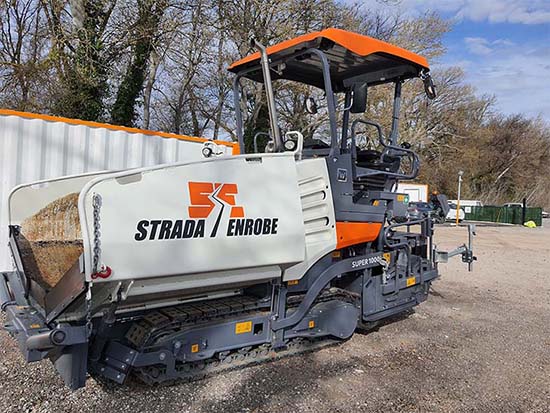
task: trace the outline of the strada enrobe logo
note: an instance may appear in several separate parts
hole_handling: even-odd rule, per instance
[[[244,218],[244,210],[242,206],[235,206],[235,196],[238,192],[237,185],[227,183],[223,184],[219,183],[199,182],[189,182],[188,186],[191,205],[188,208],[189,217],[197,219],[208,218],[218,205],[219,209],[211,235],[213,238],[216,234],[225,208],[230,208],[230,218]]]
[[[233,237],[240,236],[261,236],[278,234],[278,218],[246,218],[244,206],[237,204],[238,188],[236,183],[188,182],[188,191],[190,204],[187,209],[189,219],[173,220],[165,219],[143,220],[138,222],[134,237],[135,241],[154,240],[161,240],[191,238],[202,238],[206,236],[212,238],[219,236]],[[224,231],[220,231],[221,224],[225,225]]]

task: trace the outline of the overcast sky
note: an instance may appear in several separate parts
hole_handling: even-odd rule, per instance
[[[395,13],[417,15],[429,10],[436,11],[443,17],[454,22],[453,30],[444,38],[448,53],[437,64],[444,65],[454,65],[462,67],[466,73],[467,81],[475,86],[480,94],[490,94],[496,96],[498,108],[505,113],[524,113],[530,116],[541,116],[550,122],[550,0],[393,0],[389,1],[373,0],[365,0],[366,5]],[[431,70],[438,70],[436,64]]]

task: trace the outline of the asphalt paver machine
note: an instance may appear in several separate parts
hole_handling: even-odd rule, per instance
[[[458,253],[469,264],[474,259],[470,245],[444,255],[433,244],[434,221],[430,216],[408,217],[406,195],[394,192],[398,181],[416,178],[420,167],[419,156],[407,145],[399,142],[398,129],[402,85],[410,79],[420,78],[430,99],[436,96],[427,61],[414,53],[366,36],[329,28],[266,48],[253,40],[257,52],[235,63],[228,69],[235,74],[236,131],[242,154],[218,157],[215,144],[205,144],[201,158],[191,162],[59,178],[14,188],[9,200],[10,246],[16,268],[0,276],[0,296],[8,330],[16,339],[27,362],[50,359],[68,386],[75,389],[85,385],[87,373],[122,383],[132,374],[149,384],[191,380],[224,370],[311,350],[348,339],[358,329],[368,329],[379,322],[416,306],[427,298],[432,282],[439,276],[438,262]],[[299,130],[284,131],[278,119],[275,86],[279,80],[296,82],[322,90],[326,104],[328,128],[321,138],[306,136]],[[242,80],[262,83],[269,116],[268,144],[260,153],[245,153]],[[394,84],[392,132],[385,136],[380,125],[365,117],[367,89],[380,84]],[[366,149],[358,143],[358,128],[373,128],[376,146]],[[315,110],[315,102],[307,101],[310,112]]]

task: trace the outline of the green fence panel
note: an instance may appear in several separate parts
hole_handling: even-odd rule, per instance
[[[527,208],[526,215],[526,221],[530,221],[530,220],[534,221],[537,225],[538,226],[542,226],[542,215],[543,209],[541,208]]]
[[[482,221],[502,223],[522,225],[522,207],[518,206],[516,207],[480,206],[473,206],[471,207],[466,207],[465,220]],[[525,221],[534,221],[538,227],[542,225],[542,208],[529,208],[526,209],[526,216]]]

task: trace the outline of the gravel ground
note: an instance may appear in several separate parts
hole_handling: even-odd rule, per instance
[[[550,228],[531,229],[508,227],[504,228],[480,228],[476,240],[477,262],[473,273],[468,273],[459,258],[441,267],[443,277],[435,283],[431,297],[413,312],[366,335],[358,334],[343,344],[308,354],[227,373],[198,382],[167,387],[148,387],[135,382],[122,386],[104,386],[89,378],[86,388],[73,392],[66,390],[48,361],[25,365],[13,340],[4,332],[0,333],[0,412],[116,412],[120,411],[151,412],[253,412],[282,411],[298,412],[403,411],[471,411],[494,412],[525,411],[550,412],[550,402]],[[466,240],[465,229],[438,228],[438,244],[449,249]]]

